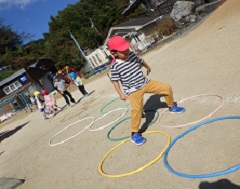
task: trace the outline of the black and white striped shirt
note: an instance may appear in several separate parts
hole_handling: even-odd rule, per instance
[[[124,61],[122,62],[118,60],[116,60],[114,64],[110,66],[111,72],[111,81],[120,81],[122,85],[124,91],[126,95],[128,95],[138,90],[143,87],[143,86],[149,82],[149,79],[148,79],[144,76],[142,71],[141,68],[141,64],[143,63],[143,59],[142,59],[132,52],[130,52],[130,54],[128,58]]]

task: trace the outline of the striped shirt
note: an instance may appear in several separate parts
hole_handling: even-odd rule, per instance
[[[120,81],[121,83],[125,94],[128,95],[138,90],[143,87],[143,86],[149,82],[149,79],[148,79],[144,76],[142,71],[141,68],[141,64],[143,63],[143,59],[142,59],[132,52],[130,52],[130,54],[128,58],[124,61],[122,62],[118,60],[114,61],[116,62],[110,66],[111,72],[111,81]]]

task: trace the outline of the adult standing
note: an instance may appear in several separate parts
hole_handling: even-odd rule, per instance
[[[54,84],[54,88],[63,96],[65,100],[67,105],[70,106],[69,98],[71,102],[72,103],[76,104],[76,102],[74,98],[72,96],[70,92],[66,89],[65,85],[65,81],[63,79],[59,80],[58,77],[54,76],[53,79]]]

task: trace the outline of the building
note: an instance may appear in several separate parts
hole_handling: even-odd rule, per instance
[[[137,52],[141,52],[145,50],[153,43],[154,43],[153,39],[151,37],[151,33],[155,31],[158,25],[158,21],[162,19],[164,17],[162,16],[151,16],[153,17],[135,18],[111,28],[108,33],[108,35],[104,43],[103,48],[105,51],[107,48],[107,42],[110,37],[117,35],[122,36],[131,43],[131,47],[133,51]]]
[[[30,98],[36,90],[41,91],[42,89],[46,89],[50,92],[54,90],[52,80],[52,76],[57,70],[52,59],[41,59],[36,63],[32,65],[27,68],[23,68],[19,70],[9,77],[1,81],[0,82],[0,117],[3,116],[7,117],[7,114],[13,111],[17,112],[25,108],[29,104],[31,104]]]
[[[86,56],[91,63],[92,66],[94,70],[98,69],[105,66],[109,61],[109,60],[108,56],[111,54],[108,54],[103,51],[99,48],[97,49],[89,54],[89,55]],[[88,70],[90,69],[85,69]]]

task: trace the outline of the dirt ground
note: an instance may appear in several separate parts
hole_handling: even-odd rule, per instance
[[[17,188],[22,189],[58,189],[97,188],[106,189],[111,188],[124,189],[128,188],[135,189],[157,188],[166,189],[202,189],[200,184],[204,182],[216,182],[225,178],[236,185],[240,185],[240,170],[229,174],[212,178],[198,179],[190,179],[177,176],[168,171],[163,162],[163,158],[139,173],[121,178],[108,178],[101,175],[98,171],[98,165],[106,153],[120,142],[109,141],[106,136],[108,131],[113,124],[102,130],[94,132],[87,130],[62,144],[54,147],[49,147],[49,140],[57,133],[70,124],[84,118],[90,117],[98,118],[102,116],[100,112],[101,108],[118,95],[105,72],[95,76],[85,83],[86,91],[93,92],[89,97],[83,98],[78,90],[71,91],[76,100],[82,98],[76,106],[66,108],[48,121],[44,121],[39,111],[25,114],[6,122],[0,130],[0,177],[26,179],[25,183]],[[142,56],[151,67],[152,71],[149,78],[171,84],[176,101],[198,94],[217,94],[224,97],[224,106],[210,118],[239,115],[240,99],[239,87],[240,55],[239,33],[240,25],[239,0],[230,0],[222,5],[199,26],[160,48],[157,48]],[[239,140],[240,132],[239,126],[240,120],[224,120],[205,125],[190,133],[179,140],[169,152],[168,160],[173,169],[179,172],[191,174],[203,174],[221,171],[240,163],[240,144]],[[146,135],[147,143],[141,146],[135,146],[129,141],[110,154],[103,165],[103,170],[109,174],[121,174],[135,170],[154,159],[166,145],[167,140],[164,135],[154,134]],[[161,125],[171,125],[175,126],[198,120],[208,115],[218,107],[221,101],[218,97],[209,95],[190,99],[180,104],[188,109],[182,114],[164,114],[160,121]],[[57,143],[78,133],[91,122],[93,118],[89,118],[79,122],[53,138],[52,143]],[[158,109],[158,113],[163,111],[164,98],[157,95],[146,94],[144,99],[146,109]],[[91,129],[96,129],[117,119],[123,114],[123,109],[108,114],[93,125]],[[190,126],[179,129],[160,127],[159,120],[147,130],[160,130],[169,134],[173,139],[184,131],[191,127]],[[129,134],[131,123],[127,120],[118,126],[112,133],[111,137],[121,137]],[[115,109],[125,103],[117,100],[105,110]],[[63,98],[58,98],[59,105],[64,106]],[[130,106],[129,110],[124,117],[130,116]]]

